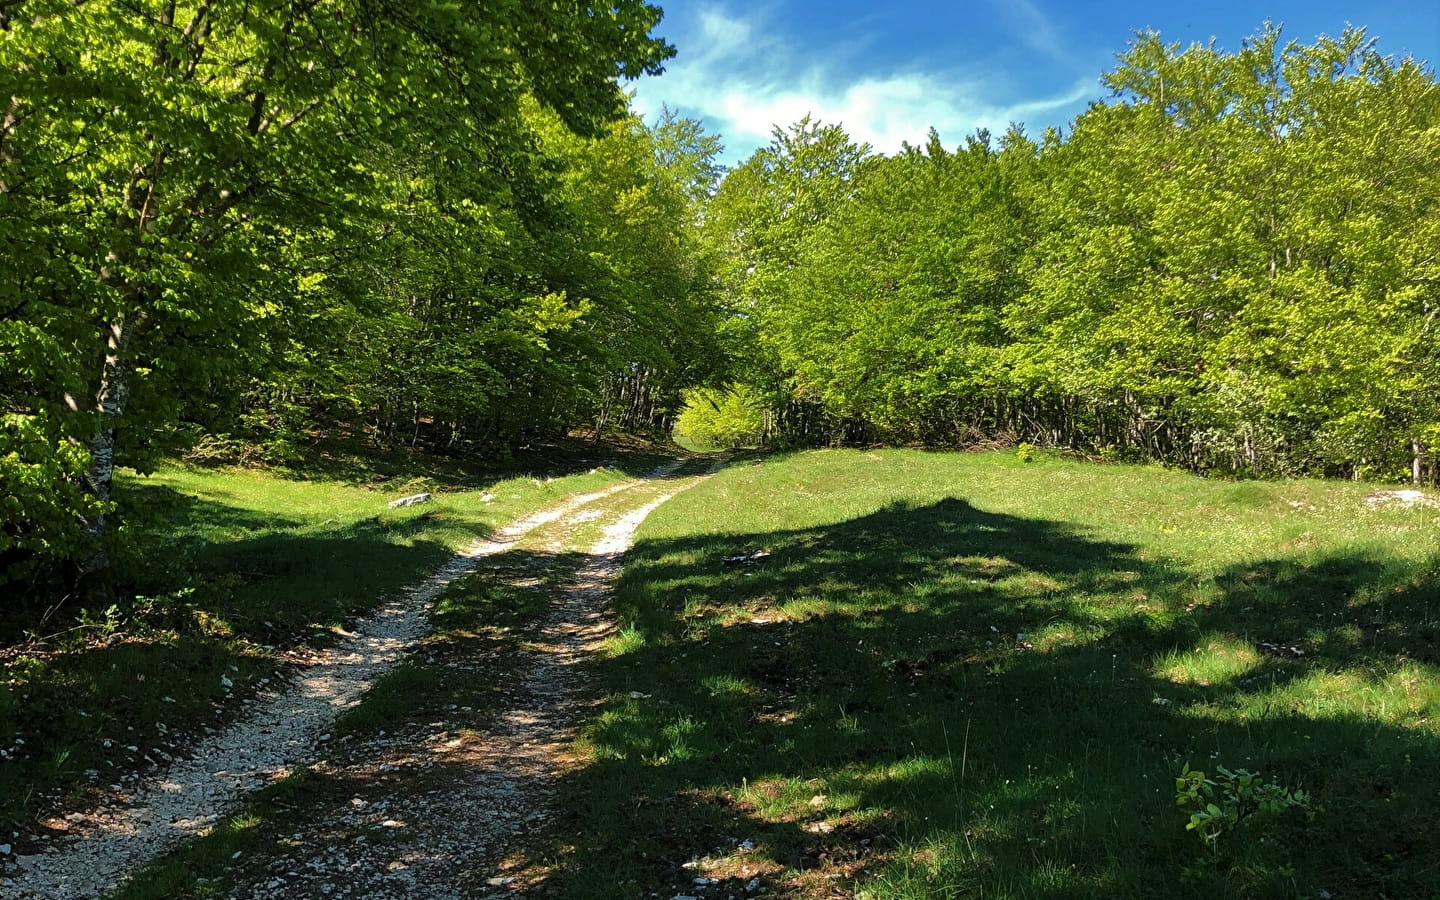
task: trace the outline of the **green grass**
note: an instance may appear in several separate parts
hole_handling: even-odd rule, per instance
[[[508,676],[530,664],[524,650],[554,601],[556,585],[589,560],[583,553],[538,549],[522,542],[449,586],[435,599],[430,630],[414,654],[377,680],[360,703],[345,712],[329,730],[332,738],[322,759],[295,784],[290,779],[247,800],[242,810],[207,835],[183,842],[133,875],[114,900],[147,900],[151,898],[203,898],[234,887],[236,863],[230,857],[238,849],[260,861],[297,832],[315,833],[317,817],[348,804],[351,798],[379,790],[418,790],[412,782],[388,784],[344,766],[354,752],[366,760],[365,751],[352,748],[381,734],[422,734],[441,719],[452,732],[485,731],[510,701],[499,693]],[[583,547],[599,537],[603,518],[569,527],[567,543]],[[622,493],[617,501],[597,501],[591,509],[634,504],[632,495]],[[409,838],[381,831],[365,833],[370,842]],[[449,778],[445,765],[427,769],[426,778]],[[304,795],[293,802],[277,802],[275,790]],[[326,840],[339,843],[357,835],[327,833]],[[692,462],[685,471],[698,470],[703,463]],[[423,790],[436,790],[436,783],[426,783]]]
[[[820,897],[846,885],[869,898],[1129,896],[1440,897],[1440,751],[1440,517],[1434,510],[1367,510],[1364,485],[1312,481],[1232,484],[1151,468],[1018,459],[1012,454],[818,451],[736,466],[653,513],[628,561],[616,598],[623,625],[598,671],[607,698],[583,734],[589,762],[568,781],[561,806],[572,811],[553,847],[551,887],[573,897],[688,893],[694,876],[719,879],[707,892],[739,894],[755,875],[779,893]],[[1175,779],[1185,766],[1245,768],[1314,796],[1314,818],[1295,808],[1272,818],[1251,816],[1207,848],[1176,804]],[[771,554],[750,565],[723,566],[723,556],[757,548]]]
[[[624,470],[607,468],[561,478],[472,479],[463,487],[425,480],[364,485],[356,478],[310,482],[257,471],[168,467],[147,478],[124,474],[119,480],[124,550],[117,557],[125,599],[110,611],[91,611],[61,636],[15,641],[0,654],[0,778],[0,824],[27,827],[55,794],[71,794],[78,802],[105,790],[118,773],[142,763],[148,751],[174,745],[227,715],[229,695],[243,694],[263,678],[276,678],[287,647],[320,639],[374,606],[384,595],[422,578],[456,550],[505,521],[571,494],[624,480]],[[435,491],[434,502],[405,509],[387,510],[389,499],[423,490]]]

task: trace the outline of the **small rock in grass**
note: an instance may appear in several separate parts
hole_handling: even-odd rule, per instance
[[[1392,503],[1405,507],[1421,506],[1430,507],[1440,506],[1440,501],[1429,497],[1419,490],[1404,489],[1396,490],[1377,491],[1367,496],[1364,501],[1370,506]]]
[[[747,549],[734,554],[728,555],[722,558],[722,566],[749,565],[759,562],[771,555],[771,551],[763,548],[757,549]]]

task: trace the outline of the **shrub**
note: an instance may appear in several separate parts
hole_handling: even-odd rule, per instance
[[[759,445],[763,439],[765,430],[765,408],[757,393],[751,388],[741,385],[725,389],[700,389],[687,392],[685,398],[686,404],[679,416],[675,428],[676,436],[698,445],[728,449]]]

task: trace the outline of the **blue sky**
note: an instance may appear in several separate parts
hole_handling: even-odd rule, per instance
[[[1154,28],[1168,41],[1193,42],[1216,38],[1221,48],[1234,49],[1268,17],[1283,25],[1285,37],[1308,43],[1319,34],[1338,34],[1347,23],[1366,27],[1382,52],[1440,62],[1440,1],[1422,0],[1339,3],[1328,0],[1285,0],[1262,5],[1245,2],[1142,3],[1135,0],[890,0],[886,2],[783,0],[755,3],[729,0],[658,0],[667,14],[658,31],[679,49],[664,75],[633,82],[638,111],[652,119],[664,103],[725,138],[725,162],[736,163],[767,142],[773,125],[793,123],[806,113],[844,125],[852,136],[886,153],[923,140],[930,126],[938,127],[945,145],[954,146],[978,126],[1001,132],[1010,121],[1022,121],[1034,135],[1051,125],[1063,126],[1105,93],[1098,80],[1137,29]]]

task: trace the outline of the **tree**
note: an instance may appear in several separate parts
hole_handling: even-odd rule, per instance
[[[650,34],[661,12],[639,0],[586,4],[391,2],[232,2],[152,0],[124,4],[33,0],[5,5],[0,24],[0,96],[10,97],[0,129],[0,255],[11,270],[31,275],[0,298],[6,366],[0,386],[8,411],[1,478],[68,479],[75,475],[74,442],[84,442],[86,505],[66,501],[72,515],[84,515],[93,550],[84,563],[88,584],[105,591],[103,540],[117,450],[142,466],[147,448],[167,431],[185,394],[243,373],[263,335],[283,329],[294,295],[323,275],[298,251],[328,240],[332,263],[396,212],[385,184],[398,170],[377,160],[401,158],[438,173],[471,170],[466,186],[503,183],[526,170],[530,144],[520,105],[531,95],[579,134],[598,134],[625,109],[614,79],[658,71],[673,49]],[[74,529],[7,507],[0,531],[29,549],[62,556],[75,545]]]
[[[616,124],[602,139],[586,140],[555,126],[545,131],[545,151],[560,167],[558,198],[566,212],[565,249],[554,257],[565,265],[560,275],[571,296],[584,297],[593,310],[584,323],[595,367],[583,375],[596,391],[595,432],[612,425],[640,432],[668,433],[680,406],[681,388],[708,380],[719,359],[714,340],[713,261],[698,238],[699,208],[719,145],[698,123],[666,115],[652,128],[635,115]]]
[[[802,384],[795,383],[780,344],[786,333],[779,323],[795,300],[792,278],[808,235],[851,197],[855,175],[870,152],[868,145],[854,143],[840,126],[820,124],[807,116],[787,129],[775,128],[771,142],[726,175],[705,211],[706,236],[721,261],[717,274],[724,292],[725,318],[721,325],[721,338],[735,363],[732,378],[759,390],[777,411],[774,421],[786,440],[813,440],[832,433],[832,423],[819,421],[824,410]]]
[[[809,234],[791,280],[791,299],[772,320],[783,362],[831,409],[842,416],[865,419],[891,439],[941,441],[960,439],[967,430],[979,430],[986,403],[1005,380],[1003,348],[1009,340],[1000,326],[1003,309],[1018,289],[1018,264],[1027,236],[1019,182],[1026,178],[1037,148],[1016,127],[997,145],[986,131],[970,137],[958,151],[948,152],[934,131],[924,148],[908,147],[895,157],[870,159],[856,172],[852,196]]]
[[[1384,57],[1359,28],[1304,44],[1285,41],[1269,23],[1232,53],[1211,42],[1184,47],[1141,32],[1106,79],[1116,96],[1080,114],[1067,135],[1051,130],[1038,145],[1015,128],[998,143],[980,132],[951,154],[937,140],[886,159],[853,151],[841,135],[804,121],[727,176],[707,211],[707,227],[728,258],[721,269],[736,347],[754,361],[745,377],[766,390],[774,407],[807,411],[798,433],[813,441],[847,435],[944,443],[994,436],[1148,457],[1203,470],[1273,473],[1307,471],[1436,477],[1440,360],[1435,348],[1440,220],[1440,91],[1433,72],[1412,60]]]

